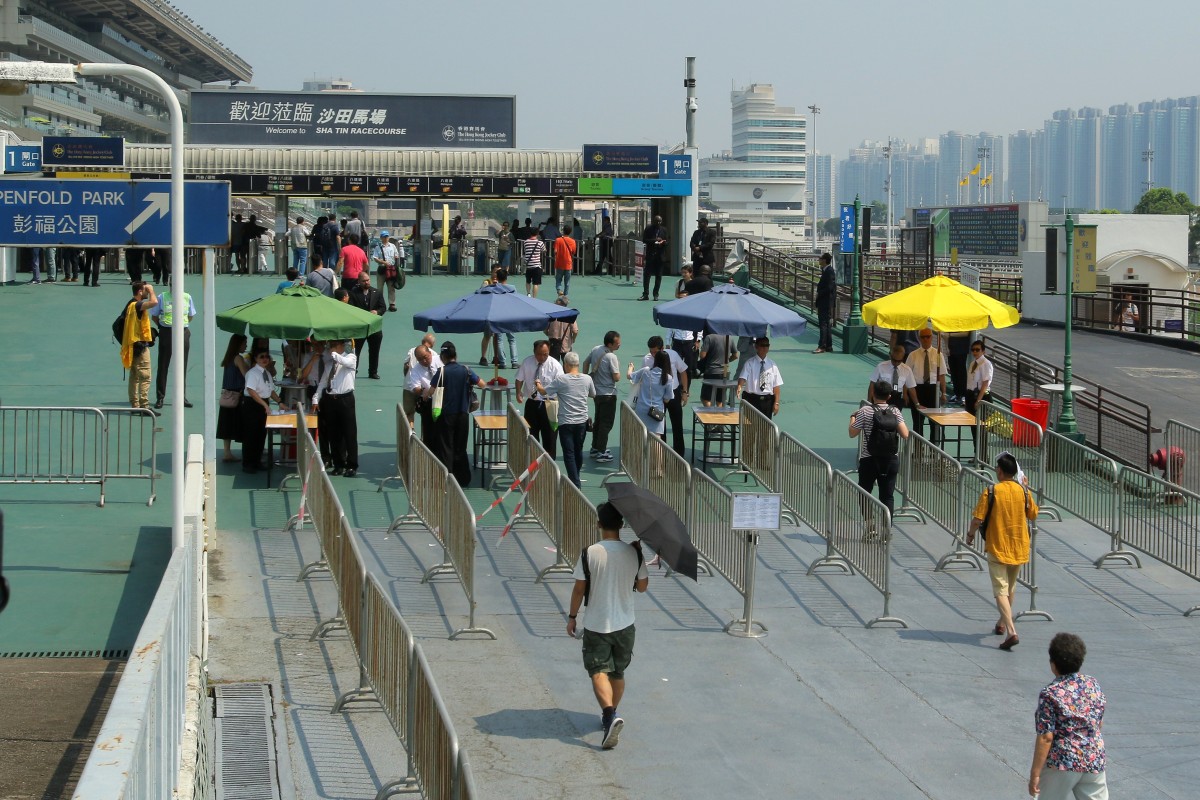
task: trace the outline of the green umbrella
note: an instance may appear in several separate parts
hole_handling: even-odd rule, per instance
[[[279,339],[302,339],[310,337],[325,340],[363,338],[382,329],[382,317],[328,297],[312,287],[301,286],[286,289],[282,292],[248,302],[217,314],[216,318],[217,326],[223,331],[255,337]]]

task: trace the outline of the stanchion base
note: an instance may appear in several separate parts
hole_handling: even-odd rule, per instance
[[[972,552],[957,549],[941,557],[938,561],[935,567],[935,571],[945,571],[947,567],[957,564],[961,564],[966,565],[975,570],[982,571],[983,567],[977,555]]]
[[[312,642],[324,637],[332,631],[346,628],[345,621],[342,617],[338,616],[328,620],[318,623],[308,640]]]
[[[403,475],[398,474],[386,477],[381,480],[377,489],[377,493],[383,492],[387,484],[393,480],[397,480],[403,482]]]
[[[289,482],[296,480],[298,487],[302,486],[302,481],[299,473],[290,473],[282,478],[277,488],[279,492],[287,491]]]
[[[843,574],[853,575],[854,571],[849,561],[840,557],[836,557],[827,556],[814,561],[807,570],[806,574],[811,575],[819,569],[827,567],[833,568],[841,570]]]
[[[573,568],[564,563],[557,563],[540,571],[534,583],[541,583],[548,575],[558,573],[569,574],[573,574]]]
[[[455,574],[456,570],[451,562],[446,562],[433,566],[426,571],[419,583],[427,583],[433,577],[440,574]]]
[[[1139,557],[1133,552],[1126,550],[1116,550],[1105,554],[1094,561],[1094,566],[1098,569],[1103,568],[1108,560],[1111,559],[1124,563],[1124,565],[1135,567],[1139,569],[1142,567]]]
[[[349,703],[364,702],[371,702],[378,703],[379,699],[373,689],[368,686],[361,686],[353,690],[344,693],[339,696],[330,712],[332,714],[336,714],[343,710]]]
[[[1194,606],[1185,611],[1183,614],[1185,617],[1189,617],[1194,613],[1192,612],[1200,611],[1200,605]]]
[[[313,518],[309,513],[305,512],[302,517],[298,514],[290,517],[286,526],[285,525],[284,533],[289,533],[296,529],[296,527],[305,523],[313,524]]]
[[[723,628],[723,631],[728,634],[740,638],[762,638],[768,635],[766,626],[759,622],[753,620],[747,621],[745,618],[732,621]],[[758,626],[762,632],[753,630],[753,626]],[[741,626],[739,629],[733,626]]]
[[[485,636],[492,640],[496,640],[497,636],[491,630],[480,627],[469,627],[457,630],[449,636],[449,640],[453,641],[457,639],[461,636],[478,634]]]
[[[1054,621],[1052,615],[1045,611],[1034,609],[1029,609],[1031,610],[1022,611],[1016,614],[1013,618],[1015,620],[1028,617],[1039,618],[1049,621]]]
[[[305,565],[296,580],[298,582],[302,582],[310,575],[316,572],[330,572],[327,560],[323,558],[319,560]]]
[[[895,511],[892,517],[893,522],[898,519],[904,518],[916,520],[922,524],[927,524],[927,519],[922,511],[912,506],[904,506]]]
[[[891,616],[882,616],[873,619],[866,623],[865,627],[871,628],[877,624],[888,623],[897,624],[901,627],[907,629],[908,627],[907,623],[900,618]]]
[[[400,516],[393,520],[385,532],[385,536],[391,535],[397,529],[405,525],[424,525],[419,517],[410,511]]]
[[[417,793],[421,793],[421,789],[416,779],[412,777],[406,777],[406,778],[391,782],[382,787],[376,795],[374,800],[385,800],[390,797],[400,794]]]

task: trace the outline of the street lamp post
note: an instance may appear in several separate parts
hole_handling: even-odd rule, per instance
[[[809,143],[806,176],[813,186],[813,202],[810,208],[812,219],[812,242],[813,252],[817,252],[817,188],[816,145],[817,117],[822,111],[815,103],[807,107],[812,115],[812,135]]]
[[[1066,437],[1081,439],[1074,411],[1074,402],[1072,386],[1072,331],[1074,266],[1073,261],[1074,239],[1074,223],[1072,217],[1067,213],[1064,223],[1066,254],[1065,262],[1066,266],[1065,285],[1066,308],[1065,321],[1063,388],[1061,410],[1054,429]]]
[[[856,195],[854,206],[854,246],[851,262],[851,305],[847,321],[843,330],[843,353],[852,354],[862,354],[867,352],[868,339],[866,327],[863,323],[861,315],[861,237],[860,225],[862,205],[859,196]]]
[[[150,85],[162,95],[168,108],[170,124],[170,157],[171,267],[173,300],[175,307],[172,324],[177,366],[172,377],[171,391],[174,407],[172,446],[173,500],[172,549],[185,545],[183,512],[184,506],[184,381],[183,346],[186,309],[177,305],[184,294],[184,253],[183,117],[178,99],[169,85],[152,71],[135,65],[112,63],[88,63],[0,62],[0,92],[11,92],[16,87],[40,83],[76,84],[76,76],[117,76],[130,77]],[[206,457],[209,448],[215,448],[215,409],[211,408],[213,391],[207,385],[211,370],[206,369]],[[211,279],[205,279],[206,337],[212,335],[215,311]],[[205,363],[212,364],[212,352],[206,352]]]

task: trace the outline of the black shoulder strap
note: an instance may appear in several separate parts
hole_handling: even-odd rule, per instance
[[[981,537],[986,537],[987,528],[995,505],[995,485],[990,485],[987,489],[988,502],[987,506],[987,510],[980,526],[980,531]]]
[[[588,605],[590,597],[590,566],[588,558],[588,551],[591,546],[585,546],[581,552],[580,561],[585,580],[584,599],[584,607]]]

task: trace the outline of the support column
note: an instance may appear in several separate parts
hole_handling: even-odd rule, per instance
[[[432,222],[431,211],[431,200],[426,195],[416,198],[416,218],[418,234],[417,244],[419,252],[414,253],[414,260],[413,264],[414,274],[423,275],[428,273],[430,263]]]
[[[284,275],[289,265],[290,255],[288,251],[288,240],[287,233],[289,225],[288,213],[289,209],[289,198],[285,195],[278,195],[274,197],[275,205],[275,229],[274,234],[275,270],[277,275]]]

